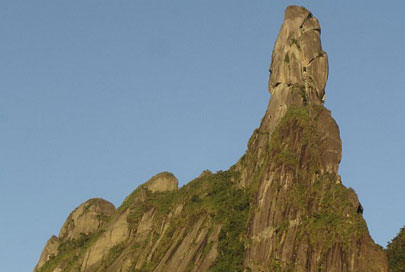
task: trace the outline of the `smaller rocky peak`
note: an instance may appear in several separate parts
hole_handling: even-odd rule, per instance
[[[207,169],[208,170],[203,170],[199,177],[200,178],[213,174],[212,173],[211,171]]]
[[[59,240],[70,239],[79,239],[83,235],[88,235],[100,229],[106,222],[115,212],[115,208],[113,204],[103,199],[99,198],[94,198],[87,201],[83,203],[70,214],[62,227],[58,236]]]
[[[68,216],[59,233],[58,237],[54,235],[48,240],[42,252],[39,261],[33,271],[37,271],[48,261],[59,254],[59,246],[69,240],[79,240],[83,238],[83,236],[88,236],[96,232],[101,229],[115,212],[115,208],[113,204],[101,198],[94,198],[88,200],[80,205]],[[59,267],[52,271],[61,271]]]
[[[152,192],[160,192],[173,191],[177,191],[178,189],[178,181],[177,179],[172,173],[168,172],[161,172],[150,179],[143,185],[142,186]]]
[[[47,242],[42,252],[39,260],[35,268],[34,267],[34,271],[36,271],[41,267],[48,261],[52,258],[58,255],[59,251],[58,249],[59,247],[59,240],[54,234]]]

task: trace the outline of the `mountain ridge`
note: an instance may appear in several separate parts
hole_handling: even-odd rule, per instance
[[[385,254],[372,240],[359,210],[360,204],[354,191],[343,186],[338,171],[341,155],[341,141],[337,124],[323,105],[328,74],[328,58],[321,45],[320,39],[321,29],[318,21],[305,7],[291,6],[285,10],[285,17],[273,50],[269,82],[270,102],[259,128],[255,130],[249,141],[247,151],[237,163],[228,170],[215,173],[206,172],[178,190],[176,177],[169,173],[158,174],[132,192],[117,210],[103,200],[89,200],[78,207],[68,218],[58,237],[54,236],[49,240],[34,271],[238,271],[389,271]]]

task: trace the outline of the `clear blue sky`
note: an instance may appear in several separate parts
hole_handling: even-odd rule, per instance
[[[1,0],[0,5],[0,145],[0,253],[3,271],[32,271],[47,239],[58,232],[69,213],[82,202],[92,197],[103,197],[118,206],[129,193],[154,174],[165,170],[172,171],[183,185],[206,169],[214,171],[228,168],[244,153],[249,136],[258,125],[268,103],[267,80],[272,48],[280,27],[286,5],[298,3],[310,9],[321,22],[323,47],[329,56],[330,70],[326,104],[339,124],[343,143],[343,158],[340,170],[344,184],[355,189],[365,209],[364,214],[373,238],[384,247],[405,223],[404,173],[405,135],[405,78],[404,73],[405,53],[405,1],[263,1],[206,1],[129,0],[123,1]]]

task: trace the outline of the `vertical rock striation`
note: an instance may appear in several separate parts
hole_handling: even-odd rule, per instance
[[[252,203],[253,208],[249,224],[249,245],[246,252],[245,266],[254,271],[388,271],[386,257],[381,248],[374,243],[368,233],[366,224],[359,212],[360,203],[354,191],[343,186],[338,175],[338,168],[341,157],[341,143],[338,126],[323,105],[325,97],[325,87],[328,75],[328,58],[321,45],[320,38],[321,29],[318,21],[305,7],[291,6],[286,9],[284,21],[274,47],[270,69],[269,90],[272,96],[266,113],[259,128],[255,131],[248,144],[248,150],[237,165],[241,173],[241,187],[257,187],[257,193]]]

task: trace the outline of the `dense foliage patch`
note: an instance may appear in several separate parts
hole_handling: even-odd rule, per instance
[[[138,270],[134,268],[129,271],[150,271],[154,269],[161,259],[168,251],[173,241],[173,237],[178,237],[182,240],[201,219],[212,232],[215,226],[221,226],[218,241],[218,258],[210,270],[215,272],[224,271],[243,271],[243,266],[250,202],[250,195],[247,190],[239,188],[237,182],[239,177],[237,171],[231,170],[214,173],[207,171],[202,175],[184,186],[179,191],[165,192],[151,192],[141,186],[125,200],[120,210],[124,208],[130,208],[128,219],[130,225],[136,228],[145,212],[153,210],[155,226],[159,226],[179,205],[183,207],[180,215],[173,217],[170,221],[169,226],[152,257],[151,261]],[[205,244],[203,251],[203,255],[208,253],[213,244]],[[153,235],[147,239],[153,240],[158,237]],[[143,246],[139,244],[138,248]]]
[[[102,232],[99,232],[88,235],[82,233],[78,239],[67,239],[61,242],[58,248],[59,254],[56,256],[51,257],[37,272],[52,272],[55,268],[60,267],[64,267],[64,271],[68,272],[71,271],[80,271],[80,264],[79,259],[82,258],[85,252],[90,246],[93,242],[94,243],[101,233]]]
[[[405,271],[405,227],[402,227],[400,231],[396,237],[388,244],[386,251],[391,272],[401,272]]]
[[[291,213],[300,214],[300,223],[296,239],[309,242],[312,248],[321,249],[321,253],[324,259],[329,249],[338,244],[342,250],[347,252],[353,241],[358,239],[368,231],[364,220],[361,215],[357,213],[357,208],[356,204],[357,198],[353,190],[347,188],[340,183],[336,174],[325,172],[324,163],[322,156],[323,149],[319,142],[323,135],[322,127],[318,123],[320,116],[326,109],[320,106],[307,106],[291,106],[273,134],[270,143],[270,158],[273,171],[289,172],[293,177],[293,181],[285,191],[287,195],[283,203],[284,207],[278,207]],[[290,227],[287,219],[274,227],[279,237]],[[281,191],[282,181],[272,186],[275,191]]]
[[[223,225],[219,237],[219,246],[218,244],[219,254],[215,266],[212,267],[211,271],[219,272],[234,271],[243,271],[243,262],[245,254],[245,246],[247,231],[249,208],[249,195],[245,190],[236,188],[235,184],[230,180],[231,174],[228,172],[223,172],[211,177],[212,189],[211,193],[213,206],[217,212],[217,215],[213,218],[217,220]]]

